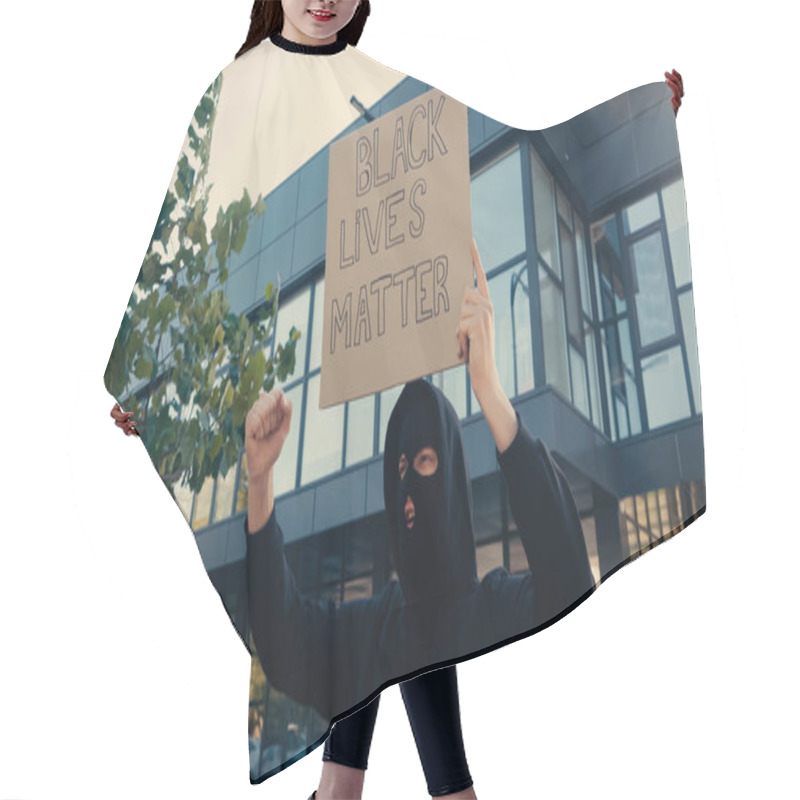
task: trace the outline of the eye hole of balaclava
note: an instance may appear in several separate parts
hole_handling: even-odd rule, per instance
[[[441,462],[441,454],[437,445],[439,438],[439,424],[435,410],[428,404],[418,402],[411,405],[402,422],[398,440],[398,459],[405,453],[407,466],[402,477],[398,474],[396,505],[398,530],[417,537],[424,537],[432,535],[439,529],[440,491],[442,480],[443,465],[437,464],[436,470],[430,475],[421,475],[414,466],[415,458],[423,448],[430,447],[436,452],[437,462]],[[406,518],[405,507],[409,495],[414,506],[413,525]]]

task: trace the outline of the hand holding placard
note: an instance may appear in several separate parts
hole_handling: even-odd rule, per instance
[[[458,358],[466,360],[471,384],[499,452],[504,452],[515,438],[518,430],[518,425],[515,411],[502,386],[497,368],[495,353],[494,311],[490,296],[488,283],[474,237],[471,241],[472,260],[477,278],[477,289],[470,285],[465,289],[461,309],[461,314],[456,333]]]
[[[456,331],[458,358],[467,362],[470,379],[475,396],[479,399],[500,383],[495,356],[495,339],[493,306],[490,299],[488,283],[474,238],[471,241],[471,250],[474,268],[477,275],[477,289],[472,286],[465,287],[459,321]]]

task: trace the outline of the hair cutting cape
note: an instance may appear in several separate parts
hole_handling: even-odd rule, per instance
[[[196,107],[104,375],[105,387],[133,417],[155,468],[192,529],[207,573],[252,659],[249,714],[250,780],[260,783],[323,743],[334,722],[367,704],[384,688],[434,668],[463,661],[537,632],[573,610],[616,570],[687,526],[705,510],[703,430],[686,207],[671,90],[661,81],[635,88],[548,129],[520,131],[373,60],[347,43],[301,47],[275,34],[223,68]],[[472,285],[471,235],[481,255],[493,307],[496,371],[516,414],[516,436],[499,451],[455,340],[465,274]],[[260,394],[281,387],[292,403],[291,428],[273,468],[275,507],[263,527],[249,531],[245,418]],[[426,445],[435,451],[439,466],[431,476],[413,459]],[[428,261],[401,255],[417,240],[432,249]],[[453,356],[446,369],[424,360],[437,349]],[[433,328],[435,314],[445,315],[446,329]]]

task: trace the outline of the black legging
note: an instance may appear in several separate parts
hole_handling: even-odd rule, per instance
[[[461,726],[456,667],[452,666],[423,674],[399,684],[427,783],[429,794],[434,797],[461,791],[473,785],[466,759]],[[372,702],[355,713],[335,723],[324,747],[323,759],[362,770],[366,770],[380,698],[379,694]]]

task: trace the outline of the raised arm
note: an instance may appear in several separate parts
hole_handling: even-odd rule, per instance
[[[508,487],[510,507],[533,574],[537,622],[543,622],[558,614],[595,586],[579,515],[567,481],[544,442],[532,436],[515,409],[518,431],[510,446],[502,452],[496,448],[496,456]]]
[[[331,673],[331,637],[336,609],[332,602],[314,601],[300,593],[285,557],[283,536],[276,517],[274,505],[273,470],[289,431],[292,415],[292,405],[281,389],[276,389],[267,394],[263,392],[248,413],[245,423],[245,440],[248,474],[248,512],[244,522],[247,545],[248,597],[251,626],[257,652],[267,677],[274,686],[305,705],[313,705],[324,717],[329,705],[330,690],[327,682]]]
[[[537,621],[542,622],[559,613],[594,585],[577,508],[565,477],[553,460],[544,443],[531,437],[501,386],[495,360],[493,309],[487,281],[474,239],[472,245],[473,266],[477,275],[477,288],[468,288],[463,298],[460,322],[456,333],[459,355],[466,358],[473,388],[495,441],[496,455],[508,485],[511,509],[534,577],[535,611]]]
[[[251,533],[246,518],[249,613],[257,653],[268,678],[275,687],[299,702],[313,707],[327,720],[352,708],[377,688],[381,679],[374,675],[377,642],[381,625],[387,616],[391,595],[387,590],[373,597],[349,601],[338,606],[333,601],[313,599],[301,592],[285,557],[283,535],[274,508],[265,525]]]
[[[275,511],[272,470],[288,433],[291,419],[291,406],[281,389],[260,396],[247,415],[245,432],[248,473],[248,512],[244,522],[247,546],[248,597],[251,626],[257,652],[267,677],[274,686],[298,702],[312,706],[328,720],[364,699],[375,687],[369,685],[369,673],[378,621],[383,610],[379,598],[360,599],[337,606],[330,600],[314,600],[301,592],[285,557],[283,535]]]
[[[332,601],[313,600],[299,591],[293,574],[285,559],[283,535],[273,510],[268,520],[260,529],[250,532],[246,517],[248,591],[251,628],[256,650],[268,680],[278,689],[305,705],[313,706],[320,714],[329,719],[332,696],[332,637],[334,633],[336,608]]]

